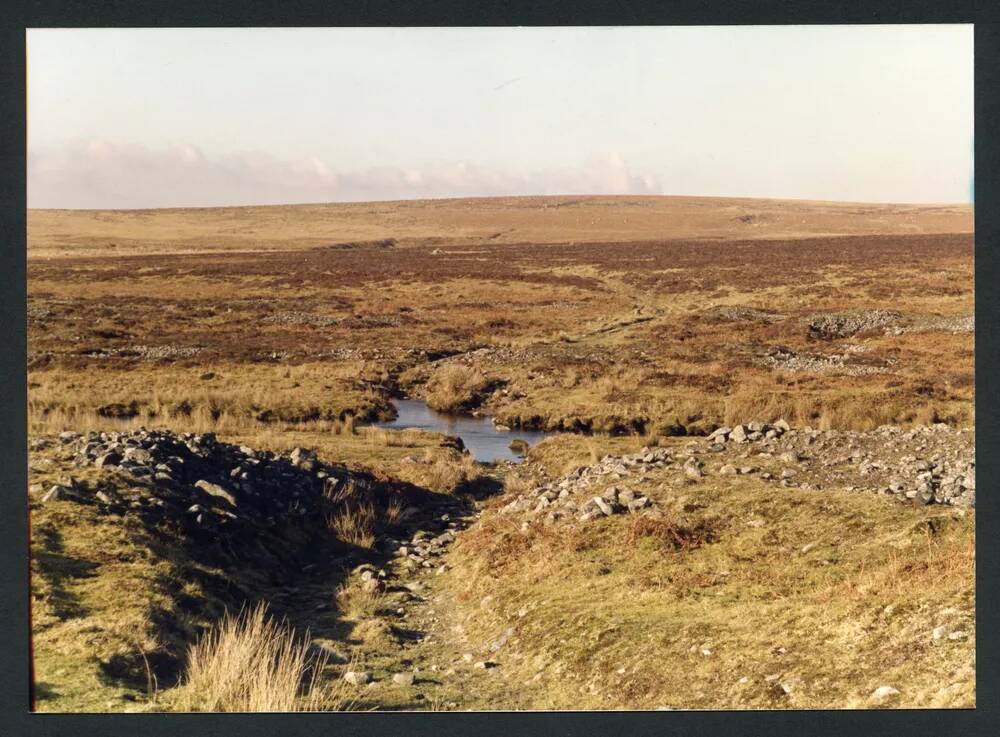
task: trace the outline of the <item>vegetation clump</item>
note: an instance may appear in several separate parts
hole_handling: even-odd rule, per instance
[[[307,638],[297,638],[293,629],[269,616],[266,605],[258,604],[235,615],[228,614],[189,650],[182,685],[174,706],[181,711],[234,712],[279,712],[319,710],[328,703],[318,680],[328,661],[323,655],[310,652]]]
[[[425,400],[428,406],[437,411],[449,413],[467,411],[476,407],[483,402],[484,395],[496,387],[497,382],[487,377],[481,370],[459,364],[449,364],[436,371],[427,382]]]

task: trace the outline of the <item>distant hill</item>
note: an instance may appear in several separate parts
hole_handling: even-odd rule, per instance
[[[780,239],[835,235],[970,233],[974,228],[972,207],[967,204],[913,205],[732,198],[653,196],[543,196],[211,208],[136,210],[29,210],[28,215],[29,254],[35,256],[90,255],[112,249],[125,253],[291,249],[393,238],[402,246],[415,242],[466,243],[544,243],[628,241],[686,239]]]

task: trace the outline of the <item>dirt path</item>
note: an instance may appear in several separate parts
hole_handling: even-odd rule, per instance
[[[308,567],[302,578],[278,592],[275,611],[287,617],[299,632],[308,629],[314,645],[331,657],[326,676],[341,682],[349,671],[358,674],[359,683],[341,683],[353,710],[451,710],[520,708],[520,698],[504,677],[501,655],[482,643],[469,643],[455,617],[453,596],[442,583],[439,571],[447,569],[447,551],[457,537],[478,519],[481,501],[455,498],[415,513],[399,536],[380,541],[386,553],[367,557],[351,556]]]

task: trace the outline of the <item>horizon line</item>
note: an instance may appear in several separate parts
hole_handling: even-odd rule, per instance
[[[730,195],[650,194],[562,193],[558,194],[526,194],[455,196],[360,200],[331,200],[303,201],[291,203],[274,203],[141,207],[27,207],[26,211],[87,212],[127,212],[237,209],[320,206],[378,204],[485,201],[507,199],[560,199],[569,198],[646,200],[659,199],[738,200],[827,204],[884,206],[935,207],[974,207],[974,199],[963,201],[899,201],[877,200],[843,200],[801,197]]]

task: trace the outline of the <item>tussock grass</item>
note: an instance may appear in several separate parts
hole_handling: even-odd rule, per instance
[[[605,455],[621,455],[636,452],[647,444],[645,436],[591,436],[566,434],[546,438],[530,448],[527,457],[532,465],[522,467],[522,472],[527,473],[529,469],[535,467],[557,477],[569,474],[581,467],[598,463]]]
[[[399,479],[432,491],[443,493],[454,493],[482,478],[485,470],[470,454],[460,452],[451,447],[425,446],[420,456],[407,456],[407,462],[402,462],[397,465],[394,472]]]
[[[279,712],[320,710],[327,704],[327,696],[318,685],[319,676],[327,664],[323,655],[310,655],[306,640],[297,639],[293,630],[269,617],[265,605],[259,604],[234,616],[228,614],[189,650],[184,679],[176,703],[177,709],[185,711],[233,712]]]
[[[397,430],[373,427],[364,427],[357,432],[366,439],[371,447],[376,448],[380,447],[387,448],[409,448],[420,447],[425,437],[426,433],[416,429],[408,428]]]
[[[289,367],[267,364],[230,364],[218,362],[209,373],[200,368],[175,365],[142,364],[125,369],[115,367],[84,373],[65,367],[32,369],[29,390],[29,430],[37,432],[102,425],[106,426],[168,424],[203,431],[237,431],[245,428],[290,423],[306,426],[320,424],[330,433],[352,435],[358,416],[374,417],[388,408],[387,400],[372,390],[356,385],[354,372],[359,370],[360,363],[345,363],[333,369],[318,363]],[[128,410],[125,417],[104,417],[99,410],[118,405]]]
[[[387,506],[384,513],[384,518],[386,525],[390,526],[397,525],[402,519],[403,505],[401,501],[397,499],[393,499]]]
[[[327,515],[327,527],[340,540],[365,549],[371,549],[375,541],[375,528],[378,517],[377,511],[372,503],[347,503],[335,512]]]
[[[365,588],[360,581],[351,581],[342,585],[338,590],[335,598],[338,609],[345,617],[355,621],[376,616],[386,603],[386,597],[384,593],[376,588]]]
[[[712,235],[737,247],[705,248],[703,243],[649,241],[637,213],[657,210],[662,204],[622,202],[628,221],[610,242],[560,246],[512,249],[501,239],[475,247],[476,258],[443,259],[400,233],[398,249],[314,250],[310,256],[276,250],[256,259],[238,253],[196,254],[189,249],[201,238],[210,249],[260,228],[270,244],[289,243],[263,209],[242,214],[240,228],[207,236],[207,222],[228,223],[229,214],[153,213],[144,228],[128,213],[33,213],[32,247],[85,250],[87,258],[30,260],[29,287],[36,316],[30,323],[32,416],[59,409],[72,413],[136,401],[142,420],[188,417],[195,423],[263,416],[273,423],[367,419],[384,406],[393,385],[426,388],[431,406],[453,411],[480,404],[507,423],[601,432],[643,432],[666,422],[701,431],[713,424],[784,418],[792,423],[861,428],[887,423],[919,424],[936,416],[953,424],[971,424],[974,392],[972,335],[931,332],[861,335],[819,347],[806,340],[807,321],[816,313],[883,307],[911,315],[968,315],[974,311],[971,213],[886,208],[878,226],[904,216],[908,233],[944,218],[962,235],[841,238],[834,250],[823,239],[746,241],[791,220],[777,213],[800,212],[794,231],[824,222],[823,233],[857,233],[859,215],[835,207],[790,203],[754,203],[775,216],[748,229],[725,207],[700,204],[694,230],[705,236],[703,217],[727,227]],[[858,360],[887,365],[886,373],[863,376],[772,370],[757,359],[778,345],[793,352],[854,351]],[[543,210],[497,203],[473,217],[529,219],[537,225],[593,209],[592,204]],[[482,347],[529,349],[527,354],[434,365],[412,349],[448,353]],[[121,266],[119,256],[140,241],[153,252],[186,252],[188,258],[151,258],[141,269]],[[131,347],[165,345],[201,351],[174,361],[126,357]],[[776,316],[774,321],[719,317],[718,307],[756,307]],[[93,235],[77,232],[70,247],[49,227],[68,218]],[[314,209],[304,209],[280,227],[297,230],[303,221],[318,226]],[[330,322],[274,323],[272,317],[297,312]],[[177,226],[149,242],[149,228],[163,217]],[[325,239],[310,230],[294,241],[301,247],[323,245]],[[929,381],[932,391],[917,390],[917,381]]]
[[[330,430],[334,435],[352,435],[356,434],[355,419],[353,415],[348,415],[341,419],[336,419],[331,423]]]
[[[482,401],[482,394],[491,386],[491,381],[482,370],[459,364],[447,364],[432,374],[426,385],[425,402],[433,409],[443,412],[456,412],[473,408]]]

